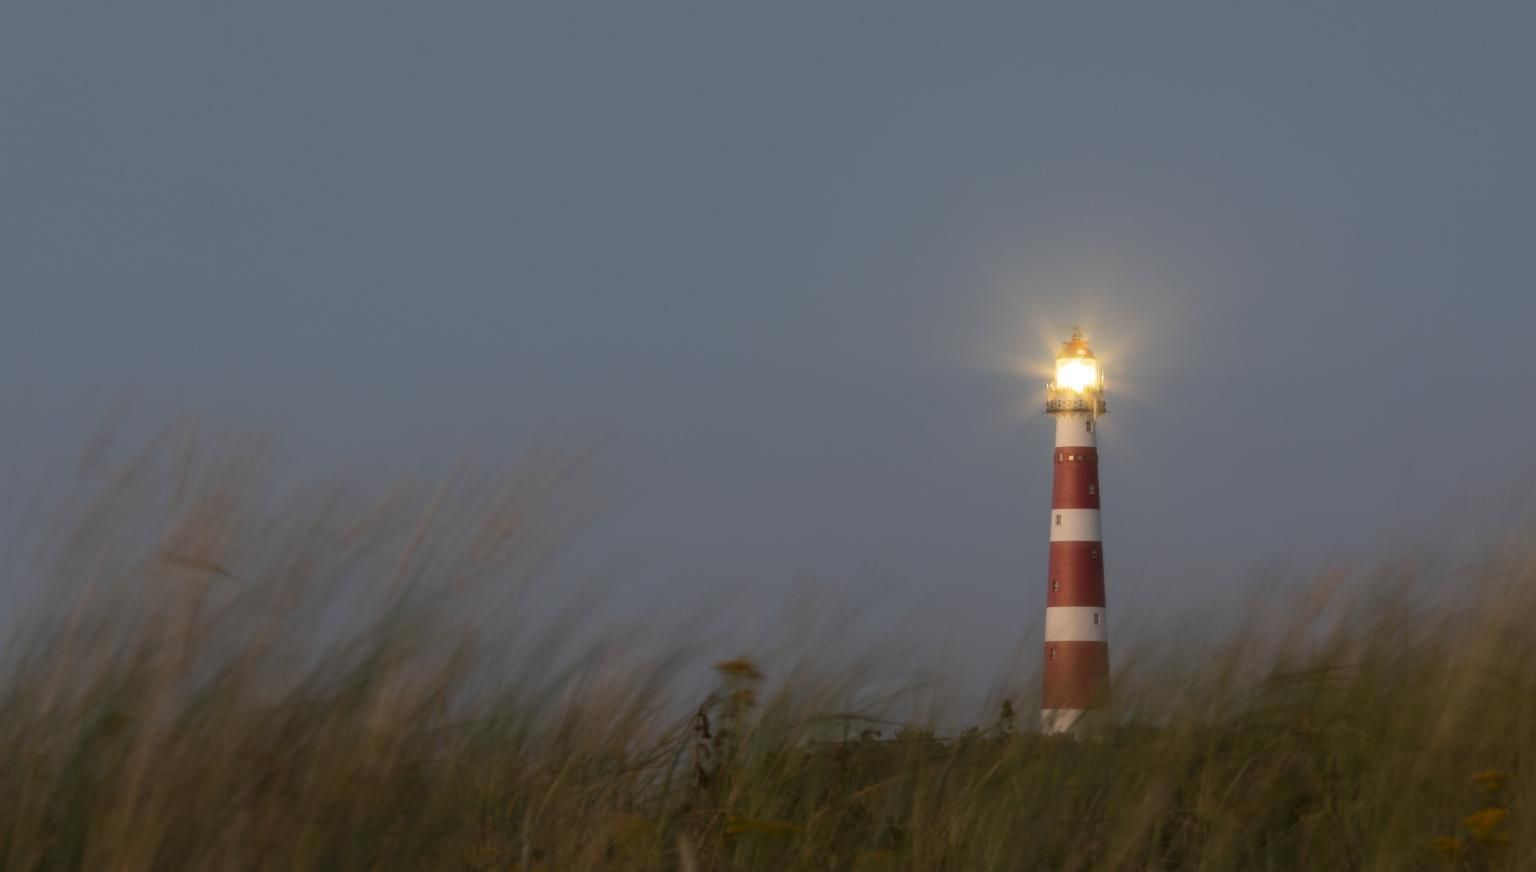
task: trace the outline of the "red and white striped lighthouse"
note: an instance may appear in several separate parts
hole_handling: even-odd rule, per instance
[[[1057,355],[1054,381],[1047,385],[1046,411],[1056,422],[1043,678],[1042,731],[1046,733],[1078,732],[1091,724],[1090,714],[1107,712],[1109,692],[1108,642],[1096,432],[1098,418],[1107,413],[1102,370],[1080,331],[1076,329]]]

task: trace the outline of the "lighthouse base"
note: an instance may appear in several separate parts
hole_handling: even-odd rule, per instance
[[[1109,712],[1103,709],[1044,709],[1041,713],[1041,732],[1045,735],[1065,735],[1077,738],[1084,738],[1101,734],[1109,727],[1111,719]]]

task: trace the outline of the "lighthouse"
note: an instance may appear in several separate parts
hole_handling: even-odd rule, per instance
[[[1091,728],[1097,714],[1107,713],[1109,690],[1108,643],[1103,546],[1101,532],[1097,423],[1107,411],[1102,370],[1082,333],[1075,329],[1056,356],[1054,381],[1047,385],[1045,412],[1054,418],[1056,426],[1050,523],[1047,603],[1045,624],[1042,710],[1043,733],[1077,733]]]

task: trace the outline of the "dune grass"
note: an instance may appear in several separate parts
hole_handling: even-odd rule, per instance
[[[1264,611],[1224,635],[1119,657],[1116,723],[1105,735],[1084,741],[1038,736],[1027,689],[961,732],[877,723],[850,709],[862,674],[830,664],[778,674],[747,657],[712,664],[678,633],[659,638],[592,613],[586,599],[540,600],[537,581],[585,514],[568,458],[540,458],[505,478],[466,475],[365,499],[339,487],[278,487],[261,446],[207,447],[180,430],[122,464],[93,459],[97,489],[45,565],[45,605],[13,635],[0,682],[0,869],[972,870],[1085,869],[1503,869],[1536,865],[1531,752],[1536,751],[1536,564],[1520,553],[1456,572],[1416,560],[1321,579],[1292,608]],[[686,679],[712,673],[713,688]]]

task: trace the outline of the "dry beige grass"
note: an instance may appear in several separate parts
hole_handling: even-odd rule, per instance
[[[761,869],[854,870],[1527,868],[1536,863],[1531,753],[1536,747],[1536,589],[1529,555],[1452,573],[1418,561],[1320,578],[1310,599],[1195,650],[1138,652],[1116,674],[1121,724],[1100,741],[1077,743],[1034,736],[1004,716],[942,740],[916,726],[875,741],[844,710],[861,674],[832,664],[776,682],[748,660],[719,664],[719,686],[703,706],[678,694],[688,643],[605,629],[582,609],[538,602],[535,580],[587,512],[569,462],[545,457],[500,480],[467,475],[365,501],[338,487],[277,489],[265,447],[238,443],[211,451],[185,428],[117,467],[95,459],[99,490],[48,567],[52,603],[12,641],[0,697],[0,865],[7,869]]]

